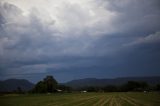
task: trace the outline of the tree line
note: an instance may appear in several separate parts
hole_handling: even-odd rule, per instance
[[[48,76],[41,81],[39,81],[31,91],[33,93],[45,93],[62,92],[66,92],[79,91],[96,92],[120,92],[137,91],[146,91],[144,92],[151,91],[160,91],[160,84],[158,84],[155,86],[151,86],[146,82],[132,81],[128,81],[128,82],[124,84],[119,86],[113,85],[107,85],[102,87],[96,86],[88,86],[76,89],[72,89],[71,87],[64,85],[58,84],[58,83],[54,78],[53,76]]]
[[[113,85],[107,85],[103,87],[89,86],[78,89],[81,90],[85,90],[89,92],[121,92],[136,91],[149,91],[156,90],[160,90],[160,88],[156,87],[155,88],[150,86],[145,82],[132,81],[128,81],[128,82],[124,84],[119,86]]]

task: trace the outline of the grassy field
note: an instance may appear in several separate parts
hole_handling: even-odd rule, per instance
[[[129,93],[125,92],[127,93],[79,93],[53,94],[41,94],[16,95],[8,95],[0,96],[0,106],[160,106],[160,94],[158,93]]]

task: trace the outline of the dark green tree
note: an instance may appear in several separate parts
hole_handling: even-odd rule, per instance
[[[44,93],[47,92],[47,88],[46,84],[42,81],[40,81],[35,85],[34,92],[40,93]]]
[[[122,91],[143,91],[148,89],[149,85],[145,82],[132,81],[128,81],[122,88]]]
[[[44,78],[44,83],[46,84],[47,88],[47,92],[52,92],[56,91],[56,89],[58,85],[57,81],[52,77],[54,76],[46,76],[48,77]]]
[[[128,91],[135,91],[138,87],[139,89],[139,83],[135,81],[127,81],[129,82],[125,85],[125,89]]]
[[[36,84],[34,90],[33,88],[33,92],[38,93],[44,93],[51,92],[49,93],[54,92],[55,92],[57,88],[58,84],[57,81],[52,77],[54,76],[47,76],[46,79],[45,77],[43,81],[40,81]]]
[[[156,86],[156,90],[159,91],[160,91],[160,84],[157,84]]]
[[[149,85],[145,82],[140,82],[140,88],[143,90],[148,90],[149,89]]]

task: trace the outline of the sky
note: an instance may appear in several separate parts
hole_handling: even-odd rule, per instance
[[[11,78],[27,79],[33,82],[36,82],[42,79],[47,75],[53,75],[58,82],[66,82],[74,79],[85,78],[112,78],[132,76],[160,76],[160,0],[0,0],[0,80]]]

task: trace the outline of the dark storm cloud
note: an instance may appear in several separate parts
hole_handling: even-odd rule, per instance
[[[79,4],[67,2],[58,8],[59,14],[57,15],[58,19],[51,17],[52,14],[47,14],[47,11],[41,11],[37,8],[30,8],[26,16],[24,10],[13,3],[1,2],[0,5],[0,74],[2,79],[13,77],[18,78],[27,78],[35,81],[48,74],[53,74],[59,81],[70,80],[75,78],[90,77],[113,77],[137,75],[160,75],[158,71],[160,68],[160,46],[159,48],[160,40],[160,21],[159,23],[160,15],[159,0],[154,0],[150,1],[144,0],[125,0],[121,1],[117,0],[102,0],[86,5],[86,8]],[[31,73],[36,73],[37,78],[31,77],[33,76],[28,77]],[[27,77],[24,73],[30,74]],[[78,17],[76,16],[78,11]]]

